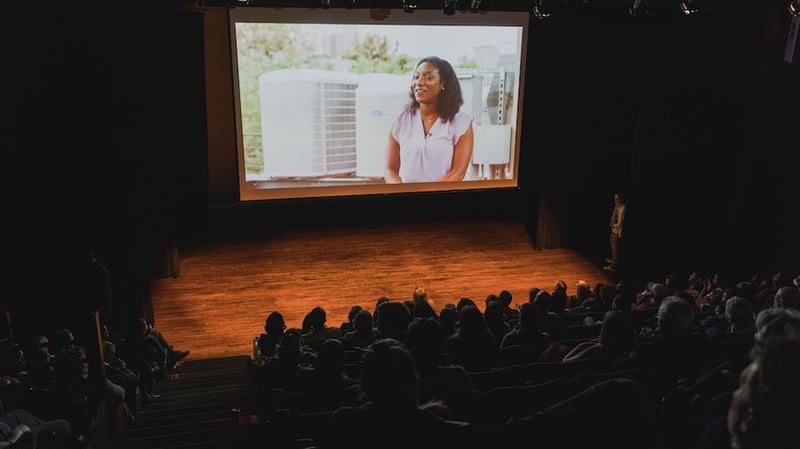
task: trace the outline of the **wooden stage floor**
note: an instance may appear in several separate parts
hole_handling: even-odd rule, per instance
[[[455,303],[463,296],[473,298],[482,309],[485,296],[505,290],[512,292],[514,305],[526,302],[531,286],[550,290],[557,280],[566,280],[569,295],[574,293],[576,281],[583,280],[591,284],[612,282],[605,272],[576,252],[567,249],[535,250],[522,223],[514,220],[465,222],[419,223],[352,229],[282,231],[266,237],[211,243],[180,251],[180,276],[153,280],[151,291],[155,324],[176,348],[192,350],[191,359],[197,359],[250,354],[253,337],[262,332],[266,315],[276,310],[283,314],[289,326],[299,327],[305,314],[318,304],[327,311],[328,325],[337,326],[345,320],[350,307],[356,304],[373,311],[376,300],[384,295],[394,300],[410,299],[415,286],[424,286],[438,311],[447,302]]]

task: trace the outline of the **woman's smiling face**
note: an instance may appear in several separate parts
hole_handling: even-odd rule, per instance
[[[444,87],[442,84],[438,68],[433,64],[429,62],[424,62],[416,68],[413,76],[411,88],[415,99],[418,103],[435,104],[441,91]]]

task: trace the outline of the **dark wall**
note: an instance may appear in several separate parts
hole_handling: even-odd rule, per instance
[[[799,64],[786,64],[782,59],[789,19],[784,2],[774,1],[766,3],[745,2],[733,3],[719,13],[679,26],[669,23],[650,39],[643,101],[639,121],[639,132],[631,163],[629,238],[636,243],[628,253],[634,261],[648,261],[637,265],[640,270],[663,273],[669,270],[718,269],[744,276],[757,269],[772,272],[797,262],[797,236],[786,227],[793,219],[787,206],[800,191],[795,180],[798,167],[796,150],[800,145],[788,122],[800,123],[799,109],[788,106],[798,102],[797,90],[791,87],[790,79],[800,80]]]
[[[139,313],[165,241],[174,236],[180,223],[205,210],[204,92],[202,54],[202,14],[176,12],[157,2],[109,2],[102,5],[33,4],[13,1],[10,70],[14,80],[7,85],[18,126],[13,131],[14,141],[8,153],[17,158],[10,168],[15,181],[8,210],[12,244],[13,282],[9,301],[32,314],[39,314],[44,304],[69,303],[70,264],[77,248],[91,247],[110,270],[120,317]]]
[[[788,64],[782,61],[789,21],[784,2],[759,3],[740,0],[692,18],[680,15],[676,8],[655,10],[653,16],[633,18],[620,10],[571,11],[571,17],[555,20],[533,28],[527,87],[536,89],[529,125],[536,129],[533,150],[536,162],[525,167],[527,177],[547,196],[561,229],[561,243],[598,260],[608,255],[608,225],[614,191],[626,192],[628,209],[625,243],[626,276],[633,279],[652,279],[669,271],[718,270],[748,274],[755,270],[768,271],[798,264],[797,223],[791,212],[800,191],[797,184],[799,140],[790,123],[800,123],[797,83],[800,63]]]

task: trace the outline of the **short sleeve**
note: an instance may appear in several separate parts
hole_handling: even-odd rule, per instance
[[[464,135],[471,125],[474,119],[472,114],[467,113],[463,112],[458,112],[454,117],[452,123],[453,133],[452,131],[453,139],[452,144],[456,145],[460,138]]]
[[[407,117],[406,119],[407,111],[404,109],[397,113],[393,120],[392,124],[391,133],[392,138],[399,142],[400,141],[399,134],[400,129],[405,125],[408,121]]]

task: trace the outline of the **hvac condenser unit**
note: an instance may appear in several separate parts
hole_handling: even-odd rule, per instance
[[[332,175],[353,174],[356,169],[356,101],[357,76],[347,73],[307,69],[287,69],[264,73],[259,78],[259,90],[262,132],[262,143],[265,173],[268,178],[313,177]]]
[[[483,104],[483,76],[476,73],[467,72],[465,73],[457,71],[458,80],[460,85],[463,101],[460,111],[469,113],[473,115],[476,124],[480,124]]]
[[[360,177],[383,177],[384,173],[386,152],[391,129],[394,119],[409,102],[410,96],[411,77],[406,75],[388,74],[364,74],[359,76],[358,87],[356,91],[356,132],[357,154],[356,174]]]

